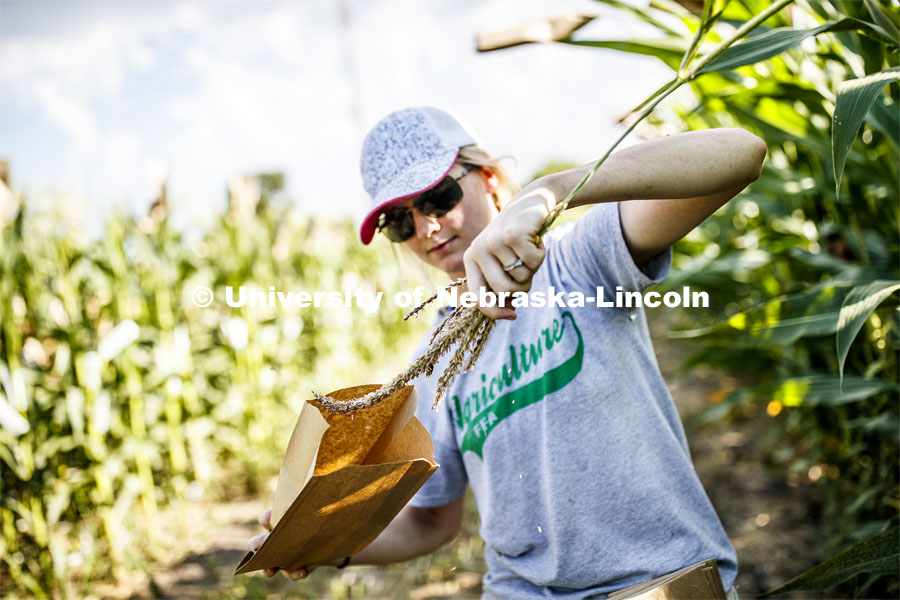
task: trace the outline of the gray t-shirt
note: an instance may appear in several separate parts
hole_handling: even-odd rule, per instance
[[[595,598],[709,558],[716,558],[726,591],[738,572],[735,552],[693,468],[682,424],[656,362],[643,308],[586,307],[518,308],[516,321],[498,321],[475,368],[461,376],[436,411],[431,410],[436,382],[446,358],[430,377],[415,380],[420,399],[417,414],[432,435],[438,469],[410,502],[416,507],[440,506],[458,499],[471,483],[479,512],[488,570],[483,579],[484,598]],[[545,238],[546,260],[533,278],[532,291],[582,291],[586,297],[595,297],[597,286],[603,286],[608,301],[617,289],[641,290],[665,277],[671,265],[671,247],[640,270],[631,259],[621,232],[617,202],[596,205],[573,224],[558,228]]]

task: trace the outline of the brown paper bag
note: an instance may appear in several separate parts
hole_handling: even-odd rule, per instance
[[[356,553],[373,541],[424,483],[436,468],[430,435],[414,415],[417,400],[414,387],[407,386],[374,406],[346,416],[320,411],[315,400],[304,403],[290,440],[278,479],[272,516],[273,530],[260,548],[245,555],[235,570],[235,574],[276,567],[288,570],[335,561]],[[360,397],[380,386],[367,385],[343,389],[328,394],[339,401]]]

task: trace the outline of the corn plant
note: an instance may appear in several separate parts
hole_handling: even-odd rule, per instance
[[[837,556],[776,592],[825,588],[855,576],[855,594],[896,594],[897,581],[878,579],[883,572],[896,575],[898,494],[898,354],[900,331],[895,290],[900,289],[897,226],[900,210],[898,199],[898,50],[900,27],[896,2],[855,1],[803,1],[770,17],[746,39],[718,55],[686,86],[692,93],[661,107],[647,122],[664,131],[739,125],[756,133],[768,142],[770,157],[759,180],[676,246],[675,266],[663,289],[702,288],[721,300],[706,311],[680,315],[684,328],[674,336],[697,341],[699,348],[682,369],[703,363],[738,370],[757,384],[727,393],[724,401],[702,414],[697,423],[726,417],[737,405],[758,401],[781,429],[770,456],[792,474],[801,474],[825,488],[831,536],[827,545]],[[655,56],[675,71],[677,80],[692,60],[773,6],[769,1],[706,2],[701,16],[675,3],[657,0],[642,9],[613,0],[600,0],[657,29],[657,38],[634,40],[565,40],[570,44]],[[633,114],[670,89],[668,82]]]
[[[397,287],[394,263],[385,245],[362,251],[350,222],[320,222],[267,201],[279,180],[263,179],[262,200],[255,209],[225,213],[194,242],[171,228],[163,210],[141,220],[114,215],[98,239],[85,240],[66,226],[62,214],[30,212],[22,205],[0,231],[0,560],[0,595],[75,596],[93,581],[124,577],[143,560],[156,558],[162,544],[157,535],[160,510],[173,499],[226,498],[235,492],[252,493],[275,473],[299,405],[311,396],[312,384],[328,386],[371,372],[374,359],[398,354],[421,333],[421,327],[396,328],[403,312],[385,309],[371,316],[352,310],[230,308],[223,303],[225,285],[272,286],[282,290],[338,290],[359,286]],[[219,301],[207,309],[193,305],[190,292],[199,284],[210,287]]]

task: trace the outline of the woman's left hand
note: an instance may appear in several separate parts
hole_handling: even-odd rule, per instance
[[[550,208],[556,204],[557,198],[550,190],[537,181],[524,188],[473,241],[464,256],[468,290],[478,294],[481,287],[491,290],[499,300],[504,294],[529,291],[534,274],[543,262],[545,255],[544,245],[536,241],[538,232],[549,214]],[[507,294],[504,307],[479,305],[479,309],[486,315],[495,319],[516,319],[515,311],[510,305],[511,300]]]

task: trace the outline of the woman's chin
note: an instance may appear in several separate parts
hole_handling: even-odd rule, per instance
[[[445,272],[453,280],[460,278],[465,276],[465,269],[463,260],[461,259],[450,260],[449,256],[447,260],[440,261],[440,264],[434,265],[438,268]]]

